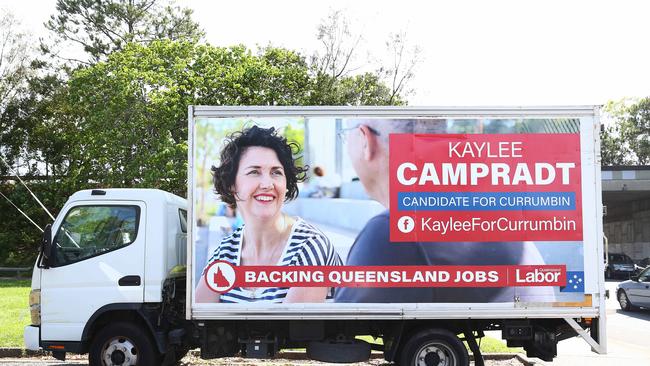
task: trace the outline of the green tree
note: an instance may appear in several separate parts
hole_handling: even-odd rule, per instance
[[[640,100],[628,108],[626,117],[621,122],[621,135],[629,145],[635,157],[635,163],[642,165],[650,164],[650,96]]]
[[[643,165],[650,164],[650,96],[639,100],[633,100],[611,101],[605,106],[604,111],[606,117],[611,121],[611,125],[604,129],[601,135],[601,153],[603,165],[622,165],[626,164],[639,165]]]
[[[155,187],[183,195],[186,191],[187,147],[187,105],[229,105],[386,104],[390,94],[377,77],[369,74],[341,78],[336,93],[322,95],[322,100],[314,100],[314,95],[322,90],[314,90],[315,83],[304,57],[292,51],[270,47],[262,49],[256,54],[242,46],[222,48],[184,42],[156,41],[148,45],[130,44],[122,51],[113,53],[108,60],[76,72],[69,81],[67,107],[60,109],[62,120],[70,119],[69,130],[63,133],[67,146],[74,147],[70,150],[66,179],[77,189],[92,182],[110,187]],[[292,128],[285,132],[292,140],[300,140]]]
[[[38,225],[42,228],[52,221],[42,208],[37,204],[27,189],[15,181],[0,181],[0,192],[10,200],[7,200],[0,195],[0,266],[25,266],[32,265],[37,255],[41,236],[41,232],[14,207],[12,203],[19,207],[25,213]],[[54,184],[49,180],[27,176],[23,177],[32,191],[50,211],[53,215],[57,215],[72,192],[65,191],[65,186],[58,184]]]
[[[155,40],[165,39],[195,42],[202,38],[204,34],[199,25],[191,18],[192,10],[188,8],[181,8],[168,1],[154,0],[57,0],[56,8],[57,13],[51,16],[45,25],[54,35],[54,43],[74,44],[82,47],[83,51],[89,56],[89,61],[94,62],[105,59],[111,53],[121,49],[131,42],[147,44]],[[78,61],[89,62],[83,59]]]
[[[13,122],[16,114],[20,112],[16,107],[28,89],[28,81],[35,73],[30,66],[32,59],[32,55],[29,35],[21,30],[20,24],[10,12],[2,11],[0,15],[0,157],[13,164],[13,168],[18,168],[15,163],[24,147],[24,134],[22,129]],[[7,175],[8,168],[0,161],[0,176]]]
[[[101,61],[85,67],[78,67],[66,82],[54,74],[28,79],[28,93],[15,101],[0,117],[3,129],[7,126],[14,149],[14,161],[26,162],[34,180],[27,184],[41,187],[37,194],[54,213],[71,193],[80,189],[99,187],[136,187],[159,188],[184,196],[187,191],[187,105],[385,105],[390,103],[391,92],[377,74],[368,73],[354,76],[339,76],[330,85],[326,75],[315,73],[302,55],[286,49],[267,47],[254,52],[242,46],[223,48],[189,42],[158,40],[145,43],[130,43]],[[3,212],[13,212],[12,219],[0,222],[2,256],[0,263],[27,263],[35,257],[40,234],[5,201],[0,207]],[[11,182],[0,187],[7,194],[18,194],[18,204],[30,207],[41,226],[50,220]],[[300,126],[292,126],[284,133],[293,141],[305,140]]]
[[[311,76],[311,86],[308,100],[306,104],[311,105],[347,105],[351,106],[370,105],[377,105],[381,106],[390,105],[402,105],[406,104],[405,100],[399,95],[392,95],[390,88],[383,83],[379,75],[374,73],[364,73],[359,75],[334,78],[326,74],[318,73]]]
[[[220,48],[183,42],[155,41],[148,46],[130,44],[122,51],[114,53],[106,61],[76,72],[70,80],[68,105],[75,107],[66,114],[71,115],[75,122],[68,133],[72,148],[68,178],[74,186],[80,186],[94,181],[111,187],[156,187],[185,196],[187,161],[187,106],[195,104],[210,105],[288,105],[303,104],[309,89],[309,77],[304,59],[294,52],[266,47],[258,56],[243,47]]]
[[[61,179],[67,174],[67,161],[71,148],[67,143],[68,132],[72,130],[69,118],[60,118],[68,107],[65,94],[66,88],[61,86],[58,77],[30,77],[25,93],[11,101],[0,116],[0,143],[4,151],[3,157],[11,166],[14,171],[18,170],[23,179],[30,188],[52,213],[56,215],[67,199],[73,192],[74,188],[62,183]],[[0,196],[0,210],[1,214],[0,227],[0,265],[11,266],[20,266],[32,264],[36,256],[41,233],[5,199]],[[4,164],[0,161],[0,191],[42,227],[51,222],[50,218],[35,201]]]
[[[57,0],[57,11],[45,25],[52,31],[51,47],[43,46],[44,56],[39,61],[34,59],[28,35],[20,30],[18,22],[7,12],[0,13],[0,157],[7,161],[11,168],[0,162],[0,190],[44,227],[50,220],[11,175],[17,170],[51,211],[56,212],[74,190],[100,185],[109,186],[115,176],[109,174],[109,179],[85,180],[77,175],[84,172],[77,168],[88,159],[93,159],[90,152],[85,153],[79,150],[96,142],[91,133],[86,133],[84,144],[78,145],[80,138],[74,134],[83,122],[83,113],[74,103],[70,85],[67,81],[72,72],[80,67],[78,62],[65,65],[58,61],[73,57],[87,65],[106,58],[110,53],[123,48],[130,42],[148,44],[157,39],[186,40],[196,42],[204,35],[197,23],[191,19],[191,10],[178,8],[166,0]],[[0,197],[0,211],[4,213],[0,225],[0,264],[28,264],[35,256],[40,234],[8,201]],[[62,49],[67,50],[71,44],[79,46],[81,52],[74,52],[72,56],[60,53]],[[104,121],[111,123],[110,117]]]
[[[605,166],[620,165],[626,165],[631,163],[629,156],[629,150],[623,147],[626,145],[621,137],[619,126],[610,126],[604,128],[600,135],[601,135],[601,165]]]

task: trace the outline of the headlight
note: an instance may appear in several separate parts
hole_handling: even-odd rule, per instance
[[[31,325],[41,325],[40,307],[41,301],[41,293],[40,289],[36,289],[31,291],[29,296],[29,300],[31,319]]]

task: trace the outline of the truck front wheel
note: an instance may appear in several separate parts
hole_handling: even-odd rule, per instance
[[[149,335],[137,325],[133,324],[119,322],[121,323],[109,324],[98,332],[94,338],[90,348],[89,357],[89,364],[92,366],[111,366],[115,365],[126,366],[148,366],[159,365],[161,357]]]
[[[399,359],[399,366],[469,366],[469,356],[467,350],[461,340],[453,333],[445,329],[427,329],[413,334],[408,340],[402,349]]]

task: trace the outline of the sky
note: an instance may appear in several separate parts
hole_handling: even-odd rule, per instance
[[[353,31],[363,36],[353,67],[358,70],[370,70],[389,59],[384,44],[391,33],[405,33],[409,43],[420,48],[421,61],[409,86],[414,92],[408,96],[409,105],[418,106],[535,105],[567,105],[600,104],[626,97],[650,97],[650,23],[647,19],[650,9],[650,1],[583,1],[579,0],[513,1],[500,0],[480,1],[459,0],[451,1],[429,1],[396,0],[354,1],[330,0],[219,1],[177,0],[177,4],[194,9],[194,17],[206,31],[206,41],[213,45],[222,46],[242,44],[253,48],[270,44],[301,51],[305,55],[310,55],[320,46],[316,37],[317,26],[331,11],[341,10],[349,20]],[[0,8],[8,9],[37,37],[46,33],[42,24],[55,10],[55,0],[0,0]]]

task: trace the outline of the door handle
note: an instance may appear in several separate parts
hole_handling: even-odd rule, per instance
[[[141,280],[140,276],[135,275],[131,275],[129,276],[125,276],[119,279],[118,284],[120,286],[140,286],[141,282]]]

